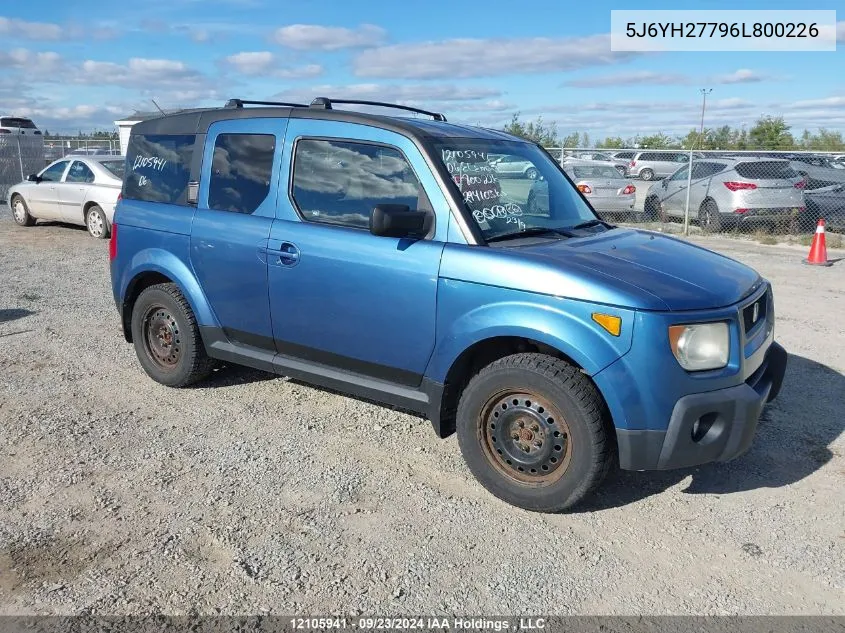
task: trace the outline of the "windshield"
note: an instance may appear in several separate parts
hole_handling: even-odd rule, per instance
[[[507,235],[520,233],[539,234],[539,229],[565,229],[596,219],[596,215],[548,154],[535,145],[526,142],[457,138],[437,139],[436,146],[442,160],[462,194],[466,207],[486,241]]]
[[[124,175],[125,171],[125,161],[121,159],[122,160],[115,160],[101,161],[101,164],[112,174],[118,179],[123,180]]]

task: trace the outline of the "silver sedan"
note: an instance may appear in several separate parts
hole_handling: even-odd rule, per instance
[[[8,200],[15,222],[22,226],[33,226],[37,220],[50,220],[85,226],[93,237],[103,239],[109,236],[115,205],[121,190],[124,170],[124,158],[120,156],[86,156],[63,158],[52,163],[39,173],[28,176],[26,180],[10,188],[8,194]]]

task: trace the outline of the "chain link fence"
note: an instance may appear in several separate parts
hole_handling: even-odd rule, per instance
[[[120,155],[120,143],[118,139],[65,139],[49,137],[45,137],[44,141],[45,151],[45,159],[47,163],[54,161],[69,155]]]
[[[819,220],[825,219],[829,245],[840,246],[845,228],[845,154],[830,152],[762,151],[724,151],[654,150],[639,148],[604,150],[581,148],[545,148],[561,165],[599,214],[612,222],[680,234],[725,234],[766,243],[791,242],[809,244]]]
[[[6,201],[8,190],[11,186],[24,180],[27,175],[40,171],[45,166],[44,141],[41,136],[33,135],[3,134],[0,138],[0,201]]]

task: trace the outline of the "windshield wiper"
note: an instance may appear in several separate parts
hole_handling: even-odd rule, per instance
[[[568,228],[572,230],[576,230],[600,225],[609,228],[612,226],[607,223],[597,219],[590,219],[592,220],[585,221]]]
[[[517,231],[498,235],[486,239],[487,243],[527,237],[546,235],[557,237],[574,237],[576,235],[564,229],[555,229],[539,227],[531,227],[521,231]]]

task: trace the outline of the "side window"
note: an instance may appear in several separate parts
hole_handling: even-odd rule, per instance
[[[271,176],[276,143],[275,135],[270,134],[221,134],[216,137],[210,178],[209,182],[208,205],[210,209],[248,214],[254,213],[267,197],[270,191]]]
[[[705,178],[720,172],[724,166],[723,164],[705,162],[707,163],[695,163],[693,167],[692,178]]]
[[[371,209],[380,204],[393,204],[406,205],[412,210],[431,209],[430,204],[423,188],[403,154],[396,148],[381,145],[335,140],[300,139],[296,144],[292,185],[292,196],[304,220],[358,228],[368,228]]]
[[[45,169],[40,175],[42,181],[51,182],[59,182],[67,166],[69,161],[62,161]]]
[[[689,167],[684,167],[674,173],[670,178],[671,181],[686,180],[688,177]]]
[[[75,183],[93,183],[95,179],[95,175],[88,166],[80,161],[73,161],[66,177],[66,182]]]
[[[196,135],[152,135],[132,134],[128,145],[126,164],[127,173],[125,178],[123,194],[125,198],[158,203],[185,204]]]
[[[639,161],[653,161],[657,159],[656,155],[652,153],[642,153],[639,157]]]

